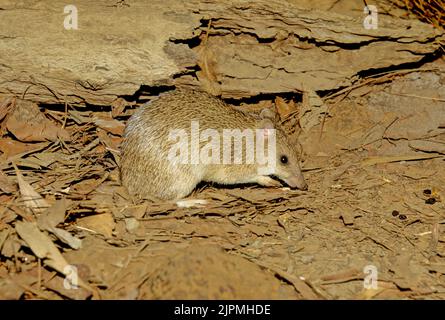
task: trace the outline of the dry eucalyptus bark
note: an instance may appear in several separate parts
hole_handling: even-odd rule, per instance
[[[96,1],[82,0],[75,2],[78,12],[78,30],[64,30],[64,8],[69,2],[63,0],[41,1],[32,0],[20,2],[13,0],[1,0],[0,5],[0,73],[0,94],[13,94],[34,101],[49,103],[89,103],[99,105],[108,105],[119,96],[132,95],[143,85],[165,84],[174,74],[182,72],[189,66],[195,65],[194,54],[185,45],[179,45],[176,53],[181,59],[173,59],[163,50],[170,37],[191,37],[191,30],[199,24],[198,17],[189,13],[180,21],[179,17],[183,8],[182,1],[170,0],[131,1],[128,5],[121,1],[100,0]],[[185,46],[188,51],[181,55],[181,49]],[[176,21],[169,16],[173,13]]]
[[[359,19],[331,12],[300,9],[284,1],[233,1],[222,3],[218,1],[197,1],[190,5],[196,8],[196,13],[204,16],[204,21],[199,30],[203,35],[201,45],[197,50],[202,71],[198,72],[198,78],[203,82],[210,82],[210,88],[216,93],[222,93],[223,97],[239,98],[264,93],[296,92],[333,90],[351,85],[364,71],[383,71],[390,67],[419,62],[440,50],[439,44],[445,40],[444,34],[431,26],[415,20],[404,20],[383,15],[378,15],[378,29],[369,30],[364,27],[363,22],[365,15]]]
[[[407,63],[418,63],[439,50],[439,44],[445,37],[440,31],[418,21],[408,21],[379,15],[378,30],[368,30],[363,27],[363,20],[331,12],[301,9],[284,1],[211,1],[197,0],[186,2],[179,0],[90,1],[77,0],[79,30],[65,30],[63,26],[65,0],[16,2],[12,0],[3,0],[0,12],[0,95],[16,95],[36,102],[108,105],[121,96],[132,96],[143,86],[153,86],[181,83],[197,85],[197,78],[209,90],[224,97],[240,98],[265,93],[316,91],[333,90],[350,85],[362,72],[374,69],[378,71],[394,66],[402,66]]]

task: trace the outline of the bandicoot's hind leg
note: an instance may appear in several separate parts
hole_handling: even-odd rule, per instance
[[[169,187],[166,189],[165,194],[168,198],[174,200],[177,206],[181,208],[202,207],[207,204],[207,200],[195,199],[183,199],[191,194],[201,180],[196,172],[190,172],[186,169],[187,170],[182,171],[179,179],[174,179],[174,181],[170,181]]]
[[[187,172],[187,170],[182,171],[176,175],[174,172],[178,170],[172,170],[162,183],[163,187],[159,193],[163,199],[170,200],[179,200],[184,198],[188,196],[196,187],[201,180],[201,179],[191,172]]]

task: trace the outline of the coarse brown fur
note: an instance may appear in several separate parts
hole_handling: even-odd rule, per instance
[[[283,131],[268,118],[242,112],[230,106],[221,100],[206,93],[187,89],[179,89],[162,95],[141,107],[129,120],[125,131],[120,164],[122,182],[132,194],[144,197],[157,197],[163,199],[180,199],[190,194],[199,182],[203,181],[214,182],[223,184],[256,183],[266,186],[280,186],[278,182],[267,176],[258,174],[258,163],[249,164],[245,163],[245,150],[242,151],[243,164],[194,164],[172,163],[168,157],[169,151],[176,142],[169,139],[169,133],[174,129],[184,129],[187,133],[191,132],[191,120],[199,121],[199,133],[206,129],[212,129],[220,133],[225,129],[253,129],[276,128],[277,170],[273,174],[293,187],[307,188],[299,166],[296,149],[291,143]],[[288,164],[281,164],[280,159],[285,154],[288,159]],[[206,141],[200,141],[200,148],[204,146]]]

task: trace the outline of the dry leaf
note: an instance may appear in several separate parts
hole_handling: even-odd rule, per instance
[[[74,110],[69,110],[68,113],[71,119],[77,123],[79,125],[92,122],[92,119],[89,117],[91,112],[81,112]]]
[[[4,138],[0,140],[0,151],[3,152],[5,157],[8,158],[13,156],[19,154],[37,149],[39,147],[35,144],[29,143],[25,143],[7,138]]]
[[[72,249],[77,249],[81,248],[82,242],[81,240],[73,236],[68,232],[62,229],[55,227],[64,221],[66,211],[70,203],[64,198],[60,199],[44,213],[40,215],[37,219],[38,224],[40,229],[48,231],[52,233],[63,242],[69,245]]]
[[[38,226],[42,229],[47,229],[55,227],[59,224],[63,222],[65,218],[65,214],[68,207],[69,203],[65,198],[61,198],[63,199],[58,200],[44,213],[40,215],[37,219]]]
[[[21,159],[27,154],[36,152],[43,149],[47,148],[50,143],[51,142],[41,142],[43,143],[38,143],[26,144],[30,146],[25,149],[24,148],[23,152],[17,154],[13,151],[12,150],[12,154],[7,157],[5,161],[4,162],[5,155],[9,153],[8,147],[10,147],[6,144],[4,144],[0,143],[0,145],[7,147],[4,149],[6,154],[0,157],[0,168],[4,169],[4,168],[8,167],[11,162],[16,162],[16,164],[20,161],[27,160],[25,159]]]
[[[322,116],[323,114],[328,112],[328,109],[316,92],[312,90],[306,90],[303,95],[303,99],[300,121],[300,126],[306,131],[317,125],[321,122]]]
[[[64,269],[68,264],[63,257],[59,251],[48,236],[41,231],[39,229],[36,223],[30,222],[22,222],[20,221],[16,223],[15,228],[20,237],[24,240],[38,258],[43,259],[47,259],[46,263],[53,268],[58,271],[63,273]]]
[[[109,150],[114,154],[114,150],[118,154],[119,147],[123,139],[122,137],[118,137],[113,135],[109,135],[103,130],[98,130],[97,134],[100,140],[100,142],[104,144],[107,148]]]
[[[295,103],[293,100],[291,100],[287,102],[281,97],[277,96],[275,100],[276,109],[278,114],[279,114],[281,120],[285,120],[288,116],[297,110]]]
[[[16,223],[15,228],[20,237],[24,240],[33,252],[38,258],[42,259],[45,264],[57,271],[67,276],[71,274],[71,269],[66,267],[70,266],[57,248],[48,236],[39,229],[36,223],[28,222],[19,222]],[[89,290],[95,291],[87,285],[78,277],[78,285]]]
[[[105,172],[101,178],[99,179],[85,179],[81,181],[73,186],[72,186],[70,191],[73,193],[77,193],[85,195],[90,193],[95,190],[108,178],[109,174],[108,172]]]
[[[125,128],[125,125],[121,122],[117,120],[113,119],[109,120],[101,119],[95,119],[94,122],[98,127],[102,129],[115,135],[122,136]]]
[[[22,243],[21,242],[15,234],[12,234],[7,237],[2,246],[1,251],[1,255],[8,258],[12,258],[13,256],[17,256],[17,254],[20,248]]]
[[[60,240],[68,245],[72,248],[76,250],[80,249],[82,246],[82,240],[72,235],[67,231],[59,228],[51,227],[52,228],[48,228],[48,231],[52,233]]]
[[[52,164],[58,161],[62,160],[62,161],[67,159],[68,157],[62,154],[54,152],[42,152],[34,154],[33,155],[22,160],[28,161],[40,166],[41,167],[48,167]]]
[[[17,189],[17,187],[15,183],[6,175],[1,171],[0,172],[0,190],[6,193],[12,193],[16,191]]]
[[[25,290],[25,289],[17,284],[11,279],[0,277],[0,300],[19,300],[20,298],[23,294]]]
[[[125,99],[121,98],[116,98],[111,104],[112,111],[111,112],[112,117],[115,118],[119,116],[124,112],[125,108],[128,104],[128,103]]]
[[[107,237],[112,237],[112,232],[114,229],[116,224],[113,217],[111,213],[102,213],[104,214],[99,214],[82,218],[77,221],[78,226],[88,229],[92,230],[103,235]]]
[[[40,111],[36,104],[28,101],[18,100],[12,114],[8,118],[6,124],[8,131],[12,133],[17,139],[23,142],[55,141],[59,139],[69,140],[70,136],[68,132],[62,128],[56,125],[45,117]]]
[[[18,168],[14,165],[15,170],[18,182],[21,195],[25,206],[35,212],[39,213],[45,211],[50,205],[41,197],[39,193],[37,193],[31,185],[25,181]]]
[[[128,207],[123,211],[123,215],[127,217],[133,217],[137,219],[143,218],[147,210],[148,205],[147,203],[143,203],[143,204],[135,206]]]
[[[4,243],[8,237],[9,233],[10,232],[8,228],[5,229],[0,231],[0,249],[2,248]]]

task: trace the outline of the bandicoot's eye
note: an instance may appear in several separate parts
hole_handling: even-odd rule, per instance
[[[285,164],[289,161],[288,160],[287,156],[283,155],[280,159],[281,163]]]

